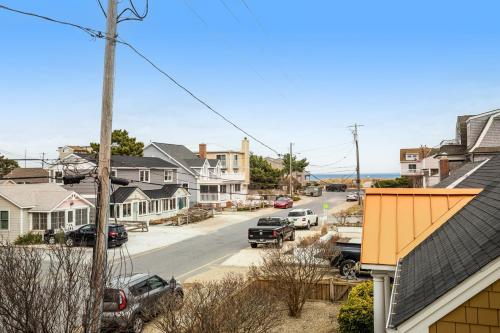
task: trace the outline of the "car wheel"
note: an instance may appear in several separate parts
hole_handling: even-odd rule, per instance
[[[308,220],[307,227],[306,226],[307,230],[310,230],[311,226],[310,227],[310,223]]]
[[[56,240],[54,236],[52,236],[48,238],[48,244],[50,245],[54,245],[56,242]]]
[[[293,231],[289,239],[290,241],[294,241],[295,239],[295,231]]]
[[[317,216],[315,225],[318,226],[319,224],[319,219]]]
[[[254,243],[252,243],[250,244],[252,248],[257,248],[258,244]]]
[[[353,276],[354,277],[356,276],[355,265],[356,267],[356,262],[353,260],[345,260],[345,261],[341,263],[339,270],[341,275],[345,277]]]
[[[132,319],[132,332],[135,333],[141,333],[143,330],[144,325],[144,321],[141,316],[137,315]]]
[[[66,246],[71,247],[75,246],[74,245],[74,241],[73,238],[69,237],[70,238],[67,238],[65,242]]]

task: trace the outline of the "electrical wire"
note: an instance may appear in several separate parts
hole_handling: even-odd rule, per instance
[[[131,44],[117,36],[113,36],[111,37],[101,31],[84,27],[80,25],[55,19],[41,15],[18,10],[2,5],[0,5],[0,9],[5,9],[16,13],[30,16],[73,27],[85,32],[95,38],[109,39],[126,46],[154,68],[178,87],[185,92],[195,100],[197,101],[210,111],[238,130],[281,157],[281,153],[269,146],[232,121],[227,117],[213,108],[206,102],[195,94],[189,89],[172,76],[163,70],[151,60]]]

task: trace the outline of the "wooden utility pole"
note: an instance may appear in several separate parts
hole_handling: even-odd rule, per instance
[[[91,282],[90,314],[89,321],[88,332],[93,333],[100,333],[100,328],[103,303],[103,297],[107,263],[107,231],[110,188],[110,169],[111,147],[112,119],[114,84],[116,35],[117,15],[116,0],[108,0],[105,55],[102,102],[100,140],[98,170],[98,176],[99,188],[97,202],[96,240],[93,252],[93,260]]]
[[[356,171],[357,175],[356,179],[357,187],[358,199],[358,203],[360,206],[362,201],[361,197],[361,193],[360,172],[359,149],[358,130],[358,124],[354,124],[353,134],[355,143],[356,151]]]
[[[292,147],[293,143],[290,143],[289,161],[289,186],[290,198],[293,198],[292,172],[292,161],[293,163],[292,154]]]

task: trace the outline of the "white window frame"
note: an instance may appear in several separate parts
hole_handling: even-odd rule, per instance
[[[167,212],[169,209],[169,199],[161,199],[162,212]]]
[[[79,208],[75,209],[75,218],[74,222],[76,226],[84,225],[89,223],[88,212],[89,214],[89,208]],[[82,212],[80,215],[80,221],[79,221],[78,217],[78,212]]]
[[[122,216],[123,218],[127,217],[131,217],[132,215],[132,203],[123,203],[122,206]]]
[[[10,229],[10,211],[8,210],[0,210],[0,218],[1,218],[1,214],[6,212],[7,214],[7,228],[2,228],[1,219],[0,221],[0,231],[9,231]],[[22,215],[22,210],[21,213]]]
[[[144,170],[139,170],[139,181],[141,182],[145,182],[149,183],[150,181],[150,170],[148,169]],[[146,176],[147,174],[147,178]]]
[[[51,213],[50,211],[51,229],[57,229],[64,228],[66,225],[66,215],[65,211],[52,211]],[[59,225],[58,224],[56,228],[56,223],[61,222],[55,220],[54,217],[56,218],[60,218],[61,216],[63,217],[62,222],[62,226]]]
[[[164,170],[164,182],[173,182],[174,178],[174,170]]]
[[[138,206],[138,216],[141,216],[148,215],[148,210],[149,206],[148,201],[139,201]],[[141,212],[142,210],[142,214]]]
[[[241,193],[241,184],[234,184],[234,191],[239,193],[240,191]],[[238,190],[237,188],[238,186]]]
[[[49,218],[48,213],[34,212],[35,213],[31,213],[31,230],[47,230],[49,222]],[[34,222],[35,224],[34,217],[36,213],[38,215],[36,216],[45,215],[46,220],[45,223],[45,229],[35,228],[34,227]],[[40,221],[38,221],[38,226],[40,226]]]

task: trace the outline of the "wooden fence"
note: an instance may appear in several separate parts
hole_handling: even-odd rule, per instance
[[[348,281],[342,280],[335,278],[329,278],[320,281],[312,288],[312,292],[309,298],[311,300],[334,301],[343,301],[347,300],[347,296],[352,288],[363,281],[355,280]],[[270,287],[271,284],[276,282],[268,280],[257,280],[253,282],[253,284],[260,287]]]

